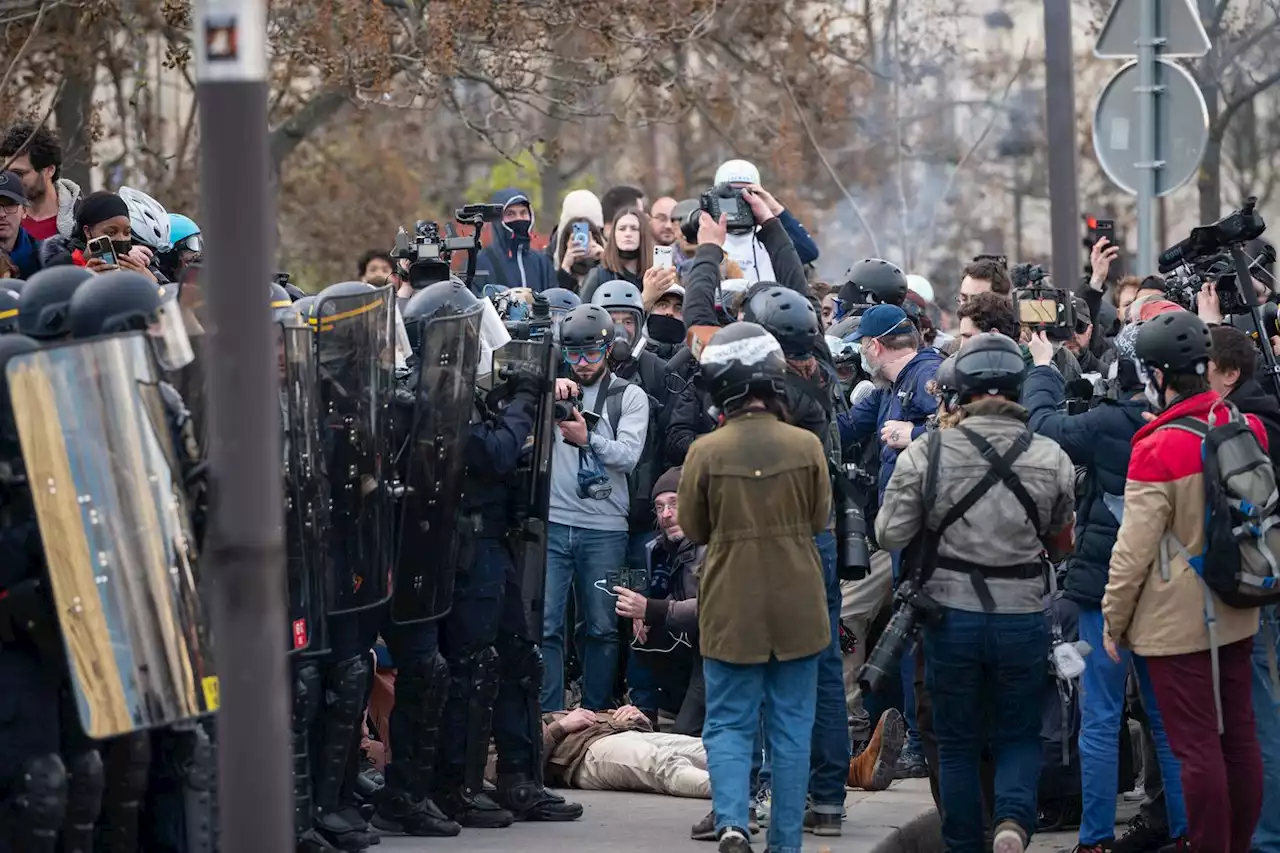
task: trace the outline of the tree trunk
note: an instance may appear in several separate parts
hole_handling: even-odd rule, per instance
[[[91,186],[92,146],[90,124],[93,108],[93,73],[96,67],[91,58],[84,62],[70,62],[64,69],[64,84],[54,108],[54,116],[63,150],[63,159],[61,175],[78,184],[86,194]]]

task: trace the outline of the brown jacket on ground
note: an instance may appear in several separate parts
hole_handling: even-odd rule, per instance
[[[831,637],[820,558],[813,537],[826,530],[831,510],[831,486],[822,445],[813,433],[784,423],[765,411],[751,411],[732,417],[722,427],[695,440],[688,452],[679,487],[679,522],[688,539],[708,546],[699,584],[699,633],[702,656],[735,664],[766,664],[772,655],[783,662],[816,654],[829,645]]]
[[[1204,421],[1220,399],[1212,390],[1175,403],[1133,437],[1121,526],[1112,553],[1102,607],[1107,635],[1145,657],[1180,655],[1208,650],[1211,644],[1205,622],[1205,585],[1174,544],[1165,540],[1170,532],[1190,555],[1200,554],[1205,548],[1205,501],[1200,438],[1181,429],[1159,429],[1165,423],[1188,415]],[[1259,628],[1259,610],[1227,607],[1214,597],[1218,646],[1224,646],[1253,636]],[[1268,445],[1265,430],[1253,414],[1246,416],[1264,448]],[[1168,580],[1163,577],[1160,555],[1162,547],[1168,556]]]
[[[557,786],[568,787],[574,775],[582,763],[590,746],[602,738],[622,732],[631,731],[650,732],[654,729],[646,718],[622,724],[614,723],[611,712],[596,712],[597,723],[583,730],[570,733],[565,731],[559,722],[568,712],[554,712],[543,715],[543,755],[547,781]]]

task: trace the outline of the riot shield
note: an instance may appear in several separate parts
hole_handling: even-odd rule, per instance
[[[459,503],[465,467],[464,456],[468,435],[480,349],[480,304],[466,314],[434,318],[423,328],[411,427],[399,467],[405,488],[400,509],[399,542],[391,613],[392,621],[403,624],[437,619],[449,612],[459,554]]]
[[[501,382],[505,368],[516,367],[548,378],[548,391],[539,399],[533,433],[527,443],[513,486],[517,495],[519,538],[514,547],[517,575],[520,580],[525,613],[528,623],[529,639],[541,643],[546,561],[547,529],[550,495],[550,465],[555,436],[554,393],[551,387],[558,366],[559,352],[548,336],[539,341],[512,340],[494,352],[492,375],[495,381]]]
[[[217,708],[218,690],[208,626],[198,588],[199,570],[180,469],[161,392],[159,372],[144,333],[65,344],[12,358],[6,368],[9,392],[43,545],[51,592],[66,651],[72,685],[84,731],[95,740],[194,718]]]
[[[354,294],[317,299],[309,321],[313,327],[320,425],[320,457],[328,474],[330,505],[326,544],[335,579],[335,595],[330,615],[367,610],[382,605],[390,598],[394,551],[393,451],[391,413],[395,359],[392,291],[391,287]]]
[[[287,600],[289,609],[288,648],[292,653],[304,652],[311,657],[328,652],[326,613],[334,606],[334,573],[327,561],[328,547],[325,537],[328,527],[329,485],[319,442],[320,420],[312,329],[308,326],[282,328],[282,390],[281,401],[287,581]]]

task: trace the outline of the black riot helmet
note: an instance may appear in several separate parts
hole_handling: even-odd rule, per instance
[[[541,294],[547,299],[551,311],[565,313],[582,304],[581,298],[571,290],[557,287],[544,290]]]
[[[579,305],[566,314],[560,326],[560,347],[567,349],[571,348],[580,349],[607,348],[614,339],[614,322],[608,311],[596,305]]]
[[[730,414],[750,397],[761,398],[784,397],[786,365],[783,349],[774,337],[761,325],[747,321],[734,323],[713,334],[699,356],[701,382],[710,395],[715,406],[724,414]]]
[[[794,290],[775,284],[754,287],[746,303],[743,320],[758,324],[775,339],[787,357],[805,358],[813,354],[815,337],[821,334],[821,323],[810,299]]]
[[[972,337],[955,358],[955,382],[959,403],[963,404],[980,395],[998,395],[1014,401],[1018,398],[1028,370],[1019,345],[1011,339],[998,333],[985,333]]]
[[[21,293],[19,303],[19,331],[24,335],[42,341],[53,340],[64,337],[69,333],[68,308],[72,295],[82,283],[94,277],[86,268],[70,265],[60,265],[44,269],[36,273],[28,280]]]
[[[274,322],[279,323],[283,322],[290,316],[296,313],[292,309],[294,301],[282,285],[273,282],[269,285],[270,299],[270,308]]]
[[[180,369],[190,363],[194,357],[181,309],[175,298],[165,298],[162,288],[153,280],[139,273],[125,270],[118,270],[94,276],[76,289],[68,305],[68,324],[72,338],[83,339],[132,331],[147,331],[154,355],[162,368],[168,371]]]
[[[852,265],[846,275],[838,297],[844,307],[843,315],[854,304],[892,304],[902,307],[909,289],[906,277],[899,267],[883,259],[873,258],[862,260]]]
[[[419,354],[427,323],[434,318],[453,316],[473,312],[480,307],[479,299],[461,282],[455,279],[433,283],[415,292],[403,309],[402,314],[405,326],[413,351]]]
[[[293,302],[292,306],[293,316],[298,324],[307,325],[310,316],[317,297],[307,295],[299,298]]]
[[[1165,373],[1205,375],[1210,357],[1212,339],[1207,325],[1196,315],[1187,311],[1170,311],[1143,322],[1138,332],[1134,347],[1137,360],[1148,372],[1155,367]]]
[[[40,342],[22,334],[0,334],[0,454],[18,452],[18,437],[13,417],[7,383],[6,365],[11,358],[40,349]]]
[[[16,333],[19,329],[20,305],[20,297],[18,293],[0,285],[0,335]]]

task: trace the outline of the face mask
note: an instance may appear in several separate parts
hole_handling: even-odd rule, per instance
[[[618,253],[621,258],[625,260],[636,260],[639,256],[639,250],[623,250],[619,249]]]
[[[674,317],[654,314],[648,317],[646,325],[648,337],[659,343],[677,345],[684,341],[686,330],[683,320]]]
[[[512,232],[513,238],[516,242],[528,242],[531,225],[531,221],[527,220],[515,220],[506,223],[506,227]]]
[[[866,349],[864,347],[860,352],[860,359],[862,368],[865,374],[870,377],[876,377],[876,369],[869,357]]]
[[[1163,408],[1163,403],[1160,396],[1151,379],[1147,379],[1144,388],[1144,394],[1147,400],[1154,409],[1159,410]]]

